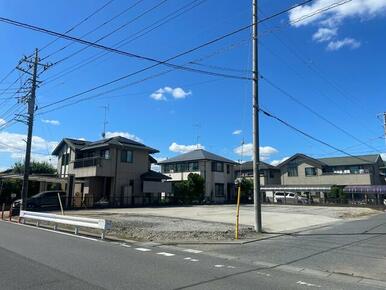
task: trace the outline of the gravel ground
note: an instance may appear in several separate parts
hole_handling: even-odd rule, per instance
[[[176,218],[157,216],[151,216],[127,214],[118,214],[104,213],[102,217],[112,221],[112,230],[107,231],[107,235],[125,239],[141,241],[169,242],[184,241],[213,241],[234,240],[235,234],[235,226],[233,225],[222,223],[206,222],[188,219]],[[239,239],[256,238],[256,234],[251,226],[240,225],[239,234]],[[87,214],[88,217],[98,218],[102,218],[101,214]]]

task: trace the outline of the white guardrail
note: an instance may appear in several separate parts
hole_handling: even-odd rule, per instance
[[[81,217],[61,215],[46,213],[26,211],[21,211],[19,216],[22,220],[23,223],[26,220],[32,220],[37,221],[35,226],[39,226],[39,222],[41,221],[54,223],[54,230],[57,230],[57,224],[71,225],[75,226],[75,234],[79,234],[79,227],[99,229],[102,230],[101,239],[105,239],[105,230],[111,229],[112,225],[111,221],[102,219],[97,219]]]

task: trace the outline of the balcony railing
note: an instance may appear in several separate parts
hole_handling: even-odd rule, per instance
[[[88,158],[76,159],[74,162],[74,168],[80,168],[89,167],[102,166],[102,157],[92,157]]]

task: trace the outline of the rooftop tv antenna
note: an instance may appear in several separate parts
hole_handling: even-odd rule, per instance
[[[104,116],[103,127],[102,138],[105,139],[106,137],[106,127],[108,123],[107,118],[107,114],[109,110],[109,105],[106,105],[101,107],[104,109]]]

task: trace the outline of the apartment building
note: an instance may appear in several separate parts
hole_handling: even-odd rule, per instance
[[[186,180],[190,173],[195,173],[201,175],[205,180],[205,197],[207,200],[220,203],[225,202],[230,202],[234,200],[235,192],[235,188],[234,183],[235,179],[234,172],[234,168],[237,163],[231,160],[207,151],[202,149],[197,149],[165,160],[160,162],[162,174],[166,175],[171,178],[170,181],[175,182]]]
[[[58,156],[58,167],[57,169],[59,177],[65,177],[71,174],[75,176],[76,180],[82,181],[82,185],[79,184],[75,190],[76,195],[81,197],[91,205],[102,199],[107,200],[112,206],[125,206],[147,204],[155,202],[159,199],[161,192],[171,192],[171,185],[163,181],[170,178],[158,172],[150,170],[152,164],[157,162],[151,155],[160,151],[143,144],[120,136],[93,142],[89,141],[66,138],[61,141],[55,149],[52,154]]]

